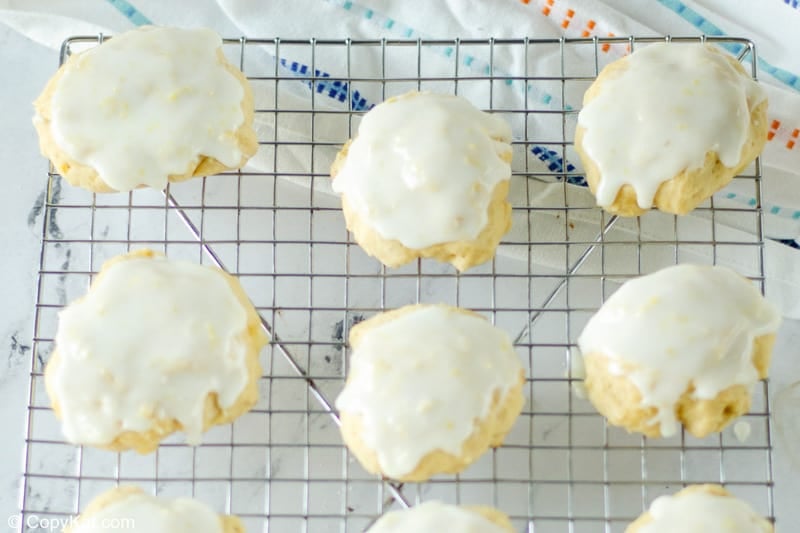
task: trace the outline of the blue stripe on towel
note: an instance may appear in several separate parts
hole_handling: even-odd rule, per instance
[[[350,107],[355,111],[366,111],[375,105],[373,104],[368,104],[367,100],[362,96],[358,90],[352,89],[348,82],[332,79],[330,79],[330,74],[318,69],[314,69],[314,75],[315,80],[307,80],[306,85],[315,92],[327,96],[340,102],[346,102],[348,97],[348,91],[350,91]],[[309,66],[295,61],[288,61],[284,58],[280,58],[279,62],[281,66],[287,69],[292,73],[299,77],[308,77],[308,73],[312,70]]]
[[[679,0],[656,0],[663,6],[669,9],[694,26],[707,35],[714,36],[722,36],[726,35],[723,30]],[[800,91],[800,77],[793,73],[775,66],[771,64],[759,57],[758,62],[759,68],[781,82],[794,89]],[[737,55],[741,50],[743,45],[731,43],[720,43],[720,45]]]
[[[307,86],[318,94],[322,94],[343,103],[348,101],[348,90],[350,90],[350,108],[355,111],[366,111],[374,107],[375,103],[370,103],[362,96],[358,90],[354,89],[345,81],[331,79],[329,73],[314,68],[314,80],[305,81]],[[571,173],[576,170],[575,166],[562,158],[557,152],[535,144],[531,149],[532,153],[545,164],[551,172],[560,173]],[[295,61],[291,61],[281,58],[278,63],[300,78],[307,77],[311,70],[309,66]],[[568,175],[566,179],[570,183],[586,187],[585,179],[579,175]]]
[[[490,75],[494,74],[496,78],[503,80],[507,86],[517,86],[520,91],[529,93],[529,98],[533,98],[550,107],[558,109],[562,109],[562,104],[559,98],[541,89],[537,84],[523,80],[512,80],[508,74],[501,72],[496,69],[492,70],[489,62],[478,58],[472,55],[467,54],[460,58],[460,64],[474,72],[478,72],[484,75]],[[404,38],[420,37],[424,39],[429,37],[407,25],[375,10],[361,5],[351,0],[323,0],[338,6],[343,9],[382,29],[390,30],[399,37]],[[454,50],[453,46],[428,46],[426,50],[436,52],[448,58],[453,56]],[[573,110],[572,106],[564,105],[563,109],[568,111]]]
[[[114,7],[127,18],[136,26],[148,25],[152,24],[152,21],[142,13],[134,6],[126,0],[105,0]]]

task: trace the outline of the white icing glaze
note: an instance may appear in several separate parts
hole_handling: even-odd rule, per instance
[[[71,533],[105,533],[110,531],[119,530],[135,533],[174,533],[181,532],[204,533],[222,533],[223,529],[219,516],[206,505],[190,498],[182,498],[170,500],[157,498],[143,493],[133,493],[126,496],[85,517],[79,517],[71,529]]]
[[[465,314],[447,306],[436,305],[418,307],[389,322],[374,327],[365,332],[351,356],[350,373],[346,386],[335,402],[340,411],[360,416],[363,423],[362,440],[369,448],[376,451],[382,471],[388,476],[399,477],[410,473],[424,456],[437,449],[459,455],[464,441],[475,431],[475,420],[486,416],[491,406],[493,394],[499,393],[502,399],[509,389],[518,383],[523,368],[506,334],[480,317]]]
[[[694,396],[700,399],[711,399],[724,389],[738,383],[750,387],[758,380],[758,374],[751,360],[754,338],[777,331],[781,319],[778,311],[766,301],[752,284],[731,270],[720,266],[678,265],[628,281],[613,294],[589,321],[577,341],[583,355],[602,354],[611,359],[609,371],[618,375],[624,372],[642,393],[642,406],[654,406],[659,410],[653,422],[660,423],[662,436],[673,435],[678,429],[674,406],[692,381],[695,387]],[[630,363],[634,369],[626,371],[617,362]]]
[[[625,70],[605,79],[598,95],[580,111],[578,122],[584,128],[583,149],[599,168],[602,178],[596,192],[598,206],[612,205],[620,188],[627,183],[635,189],[639,207],[646,209],[651,207],[659,185],[684,170],[702,167],[707,151],[717,152],[723,165],[732,168],[738,164],[750,125],[750,111],[766,98],[765,92],[756,82],[736,71],[723,55],[709,46],[696,43],[657,43],[638,50],[628,58]]]
[[[203,429],[204,400],[209,393],[217,392],[220,407],[227,408],[235,402],[248,381],[247,352],[244,336],[247,318],[245,310],[222,275],[208,267],[156,257],[152,259],[134,258],[121,261],[107,268],[93,284],[87,295],[61,311],[55,340],[60,361],[49,377],[53,392],[60,406],[64,435],[72,443],[99,445],[108,444],[122,431],[146,431],[156,418],[178,419],[191,443],[198,442]]]
[[[649,510],[653,520],[641,527],[638,533],[772,533],[772,526],[767,520],[760,516],[746,503],[736,498],[711,494],[701,491],[691,491],[672,496],[662,496],[653,501]]]
[[[242,154],[234,133],[242,125],[244,117],[241,107],[244,91],[238,79],[224,68],[217,55],[221,42],[220,37],[211,30],[144,27],[120,35],[79,55],[67,65],[52,97],[52,132],[59,147],[75,161],[94,168],[109,186],[119,191],[129,191],[141,185],[164,189],[170,174],[183,174],[203,155],[211,156],[228,166],[235,167],[241,162]]]
[[[381,517],[367,532],[372,533],[440,533],[444,532],[461,533],[507,533],[507,530],[469,509],[436,501],[430,501],[415,506],[406,510],[389,512]]]
[[[409,93],[381,103],[365,115],[359,127],[358,134],[349,147],[346,160],[333,182],[333,190],[345,194],[350,206],[385,239],[396,239],[410,249],[420,249],[436,244],[476,238],[488,222],[487,210],[495,185],[511,177],[510,165],[501,158],[501,154],[510,153],[511,127],[500,118],[480,111],[463,98],[436,93]]]

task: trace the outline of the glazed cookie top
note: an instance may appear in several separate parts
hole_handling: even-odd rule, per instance
[[[773,529],[771,524],[765,519],[757,514],[748,504],[734,497],[720,495],[698,490],[696,491],[684,491],[674,496],[662,496],[653,501],[649,509],[651,520],[638,529],[638,533],[702,532],[707,533],[771,533]]]
[[[678,265],[628,281],[615,292],[589,321],[578,339],[578,346],[584,355],[603,355],[611,359],[610,371],[615,374],[626,374],[642,395],[642,406],[655,406],[658,412],[653,421],[660,424],[661,435],[670,436],[679,429],[674,407],[683,393],[693,384],[695,398],[711,399],[724,389],[737,384],[750,386],[758,380],[758,373],[752,361],[754,338],[776,332],[781,320],[778,311],[765,300],[753,284],[730,269],[718,266]]]
[[[501,399],[519,381],[522,370],[521,364],[506,334],[478,315],[444,305],[412,306],[393,319],[371,327],[368,321],[358,326],[364,333],[353,348],[347,384],[335,403],[339,410],[360,416],[363,424],[362,438],[365,445],[376,452],[381,469],[387,476],[398,477],[411,473],[425,455],[437,449],[458,455],[464,442],[475,430],[475,421],[487,415],[494,400]]]
[[[510,164],[502,157],[510,158],[511,127],[500,118],[480,111],[465,99],[456,96],[423,92],[413,92],[384,101],[366,114],[359,127],[357,136],[349,146],[347,158],[333,181],[334,190],[344,194],[352,208],[385,239],[395,239],[408,248],[420,249],[437,244],[476,238],[488,222],[487,210],[495,185],[511,176]]]
[[[205,504],[189,498],[181,498],[170,500],[162,499],[140,492],[130,492],[89,515],[80,517],[69,533],[100,533],[109,531],[113,525],[126,531],[153,533],[174,533],[183,531],[197,533],[222,533],[223,529],[219,516]]]
[[[52,133],[59,147],[73,160],[93,168],[110,187],[118,191],[128,191],[142,185],[160,189],[167,185],[169,175],[185,173],[203,155],[213,157],[229,167],[239,166],[242,156],[235,133],[245,120],[241,107],[244,93],[241,82],[225,66],[221,57],[221,38],[211,30],[144,27],[114,37],[101,45],[79,54],[67,62],[52,97]]]
[[[65,437],[73,443],[100,445],[109,444],[122,431],[147,431],[156,419],[175,419],[180,422],[189,442],[197,443],[203,430],[206,397],[216,392],[220,408],[230,407],[237,399],[249,380],[246,342],[247,312],[222,273],[213,268],[157,257],[151,258],[131,257],[116,261],[105,267],[86,295],[61,311],[55,340],[60,363],[48,369],[54,400],[59,404]]]
[[[730,59],[711,46],[698,43],[657,43],[642,48],[621,61],[622,65],[601,78],[598,90],[593,98],[586,102],[578,117],[578,124],[584,128],[583,149],[600,170],[601,179],[596,192],[598,205],[605,207],[613,203],[621,187],[626,184],[634,187],[639,208],[650,208],[660,184],[683,171],[703,167],[707,152],[716,152],[725,167],[733,168],[739,164],[741,152],[750,130],[750,111],[766,99],[766,94],[756,82],[732,65]]]
[[[407,510],[390,512],[384,515],[369,529],[369,533],[440,533],[446,531],[456,533],[507,533],[507,530],[489,520],[480,514],[467,508],[446,504],[436,501],[430,501],[415,506]]]

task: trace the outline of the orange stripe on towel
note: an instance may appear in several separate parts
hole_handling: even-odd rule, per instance
[[[562,28],[566,29],[570,24],[571,20],[575,13],[573,9],[568,9],[566,12],[566,17],[563,19],[561,24]]]
[[[780,123],[781,124],[779,120],[773,120],[770,125],[770,131],[768,131],[767,136],[767,140],[770,141],[775,137],[777,131],[780,127]]]
[[[604,43],[601,48],[602,51],[604,52],[608,52],[610,49],[610,43]],[[608,37],[613,37],[616,35],[613,33],[609,32],[608,35]]]

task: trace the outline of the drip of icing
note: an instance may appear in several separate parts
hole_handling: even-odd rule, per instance
[[[390,512],[384,515],[369,529],[369,533],[439,533],[447,531],[462,533],[507,533],[506,529],[490,521],[481,515],[469,509],[436,501],[430,501],[415,506],[409,509]]]
[[[750,435],[752,431],[751,425],[744,421],[738,421],[733,427],[733,431],[737,439],[741,443],[746,442]]]
[[[578,350],[573,349],[570,353],[569,358],[569,368],[565,375],[566,378],[570,378],[573,380],[572,385],[573,394],[579,399],[587,399],[587,393],[584,381],[586,376],[586,372],[584,362]]]
[[[757,337],[775,332],[780,324],[780,313],[766,301],[752,284],[731,270],[720,266],[679,265],[628,281],[613,294],[589,321],[577,342],[583,355],[601,354],[611,358],[610,371],[617,374],[625,372],[641,393],[643,406],[654,406],[659,410],[653,421],[660,423],[662,436],[674,435],[678,427],[673,407],[692,382],[695,388],[694,395],[700,399],[710,399],[726,388],[738,384],[751,387],[759,378],[752,361],[753,340]],[[630,364],[632,369],[626,371],[618,362]]]
[[[501,400],[512,386],[517,384],[523,368],[506,334],[482,318],[461,312],[447,306],[436,305],[419,307],[366,331],[352,353],[348,382],[336,401],[336,407],[341,411],[360,416],[363,423],[362,440],[369,448],[376,451],[382,471],[388,476],[401,477],[411,472],[425,455],[437,449],[458,455],[464,442],[475,430],[475,420],[486,417],[492,404],[493,395],[499,392]]]
[[[178,419],[191,443],[199,442],[203,427],[205,399],[211,392],[217,393],[220,407],[227,408],[237,400],[249,378],[244,337],[247,324],[246,312],[224,277],[209,267],[157,258],[150,259],[133,258],[120,261],[110,266],[96,279],[87,295],[60,312],[56,342],[60,364],[47,370],[52,392],[59,403],[65,437],[74,444],[107,445],[122,431],[140,432],[150,429],[155,419]]]
[[[103,533],[117,528],[133,533],[172,533],[182,531],[197,533],[223,533],[222,525],[218,515],[207,506],[193,499],[185,498],[170,500],[161,499],[142,493],[135,493],[126,496],[85,517],[79,517],[71,530],[72,533]]]
[[[221,45],[221,38],[211,30],[144,27],[120,35],[77,56],[67,64],[52,96],[52,133],[59,147],[72,159],[95,169],[103,180],[116,191],[128,191],[142,185],[160,189],[166,186],[169,175],[186,173],[205,154],[231,167],[239,165],[243,156],[234,133],[245,121],[241,106],[244,93],[241,83],[222,63],[218,55]]]
[[[756,82],[736,70],[721,53],[709,46],[700,44],[657,43],[638,50],[628,58],[624,69],[605,79],[596,97],[580,111],[578,122],[584,128],[583,149],[600,170],[601,179],[596,194],[598,206],[612,205],[621,186],[628,184],[635,190],[639,207],[649,209],[660,184],[686,169],[694,169],[703,166],[707,151],[717,152],[724,166],[737,167],[750,127],[750,111],[766,98],[765,92]]]
[[[377,106],[364,116],[355,139],[349,146],[346,160],[333,181],[333,190],[345,194],[351,207],[385,239],[396,239],[408,248],[420,249],[437,244],[476,238],[488,222],[487,210],[495,185],[511,177],[510,165],[500,156],[510,154],[511,129],[509,125],[498,117],[479,111],[466,100],[457,96],[429,93],[410,93],[389,100]]]
[[[689,492],[683,492],[673,496],[662,496],[653,501],[649,510],[652,520],[641,527],[638,533],[772,533],[772,526],[767,520],[760,516],[746,503],[734,497],[717,495],[698,490]]]

